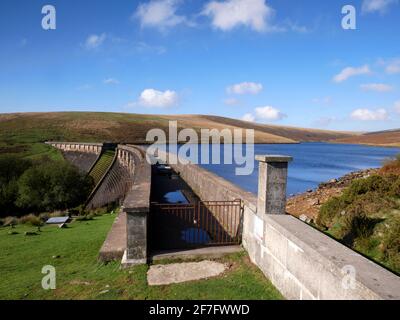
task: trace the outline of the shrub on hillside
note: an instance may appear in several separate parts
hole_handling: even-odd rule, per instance
[[[93,220],[95,216],[96,215],[90,214],[85,214],[87,215],[80,216],[76,218],[76,221],[82,222],[87,221]]]
[[[42,230],[40,230],[44,223],[43,222],[39,217],[35,216],[34,216],[32,217],[31,217],[28,223],[32,226],[37,227],[37,228],[39,232]]]
[[[76,206],[85,201],[87,196],[91,190],[93,183],[91,178],[82,174],[74,167],[68,163],[63,161],[56,161],[43,157],[32,161],[22,159],[17,156],[0,156],[0,216],[20,216],[30,212],[38,212],[58,210],[64,210],[72,206]]]
[[[30,167],[32,166],[32,162],[28,160],[21,159],[15,156],[1,156],[0,159],[0,210],[2,216],[12,215],[16,215],[19,210],[15,203],[17,199],[18,195],[18,185],[17,181],[22,174]]]
[[[106,212],[107,213],[109,213],[116,210],[118,208],[118,204],[117,202],[113,202],[108,204],[107,203]]]
[[[319,215],[317,219],[317,225],[328,232],[343,243],[372,258],[382,263],[393,270],[400,272],[400,218],[398,214],[400,207],[400,176],[392,174],[380,176],[376,174],[367,178],[353,181],[347,189],[345,189],[341,196],[333,198],[328,201],[321,207]]]
[[[400,197],[400,176],[396,179],[397,180],[393,182],[390,193],[391,193],[392,196],[396,197]]]
[[[33,214],[29,214],[29,215],[22,216],[22,217],[18,219],[18,223],[21,224],[31,224],[31,222],[35,221],[40,218],[38,217]]]
[[[46,212],[42,213],[39,215],[39,217],[40,219],[45,222],[50,218],[50,213]]]
[[[344,238],[347,236],[351,238],[350,241],[354,238],[366,238],[370,237],[373,233],[374,228],[377,220],[368,216],[361,210],[357,212],[353,212],[345,218],[345,231],[343,237]]]
[[[386,261],[388,261],[389,266],[397,272],[400,273],[400,218],[399,216],[392,225],[386,234],[384,238],[382,246],[385,256]]]
[[[393,174],[399,176],[400,174],[400,154],[399,154],[393,159],[387,160],[384,164],[382,168],[380,169],[380,173],[384,175]]]
[[[32,166],[32,162],[30,160],[22,159],[16,156],[5,155],[0,157],[0,185],[4,185],[11,181],[16,179],[20,177],[28,168]]]
[[[378,175],[374,175],[367,178],[355,180],[351,184],[343,193],[341,196],[332,198],[321,207],[319,215],[316,222],[318,226],[326,228],[331,228],[335,223],[340,222],[345,230],[351,229],[352,219],[361,215],[370,215],[387,208],[392,208],[396,206],[396,198],[398,198],[400,193],[400,177],[392,175],[384,177]]]
[[[8,227],[9,226],[13,228],[18,224],[18,220],[14,217],[10,216],[11,217],[6,217],[3,221],[3,225],[4,227]]]
[[[348,206],[347,205],[342,197],[331,197],[333,198],[329,199],[326,203],[321,206],[319,215],[318,216],[316,220],[317,225],[321,227],[330,228],[333,224],[336,217],[343,212],[345,213],[344,209]]]
[[[108,213],[109,212],[107,208],[108,207],[104,207],[102,208],[98,208],[90,211],[90,215],[91,214],[95,216],[101,216]]]
[[[58,210],[54,211],[50,213],[49,214],[49,218],[58,217],[64,217],[68,216],[68,211],[66,210]]]
[[[43,163],[37,166],[30,168],[24,172],[18,181],[18,197],[16,203],[18,206],[38,212],[43,211],[51,211],[59,209],[64,210],[78,205],[84,201],[92,188],[92,180],[88,177],[83,175],[74,167],[68,163],[58,162],[51,162],[49,163]]]
[[[371,192],[376,192],[386,194],[391,188],[391,181],[381,176],[377,175],[372,175],[370,177],[353,181],[349,187],[345,191],[343,194],[345,201],[349,203],[353,202],[358,196]]]

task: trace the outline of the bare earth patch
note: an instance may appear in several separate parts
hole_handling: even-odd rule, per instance
[[[341,195],[345,188],[349,186],[354,179],[366,178],[373,174],[375,174],[379,171],[375,169],[368,169],[362,171],[350,173],[338,179],[334,179],[328,182],[320,184],[320,186],[315,190],[311,190],[308,192],[289,198],[287,202],[286,212],[298,218],[307,217],[311,221],[315,221],[318,216],[321,206],[333,197]]]
[[[218,262],[210,261],[203,261],[199,262],[178,263],[163,265],[155,265],[151,266],[147,274],[147,281],[150,286],[166,285],[175,283],[179,283],[210,278],[215,277],[223,273],[227,269],[226,265]]]

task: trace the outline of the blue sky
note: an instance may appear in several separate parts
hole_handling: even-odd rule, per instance
[[[163,114],[212,114],[272,124],[344,130],[373,131],[400,127],[400,0],[351,0],[343,1],[301,0],[220,0],[210,1],[188,0],[119,1],[77,0],[1,0],[0,5],[0,109],[1,113],[36,111],[102,111]],[[341,27],[342,7],[350,3],[356,8],[357,30],[345,30]],[[42,6],[50,4],[56,8],[57,29],[44,31],[40,23],[43,17]]]

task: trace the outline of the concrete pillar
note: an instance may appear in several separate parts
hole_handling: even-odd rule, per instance
[[[272,214],[276,215],[281,214],[286,214],[286,189],[287,185],[288,163],[294,159],[288,156],[274,155],[259,155],[255,157],[259,164],[258,198],[257,205],[257,215]]]
[[[147,263],[147,227],[149,210],[136,210],[134,211],[126,211],[127,225],[127,248],[125,252],[121,263],[123,267],[128,267],[134,265]]]

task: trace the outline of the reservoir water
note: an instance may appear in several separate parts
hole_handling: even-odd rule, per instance
[[[255,145],[255,154],[279,154],[292,156],[294,160],[289,166],[288,189],[288,195],[303,192],[309,189],[314,189],[322,182],[337,178],[351,172],[369,168],[379,168],[385,160],[394,156],[400,152],[400,148],[387,148],[356,145],[340,144],[318,143],[302,143],[300,144],[285,145],[267,144]],[[258,163],[255,163],[255,168],[253,173],[248,176],[236,176],[235,171],[236,165],[216,165],[210,164],[201,166],[214,173],[236,184],[242,188],[253,193],[257,193]],[[221,146],[221,155],[223,155],[223,146]]]

